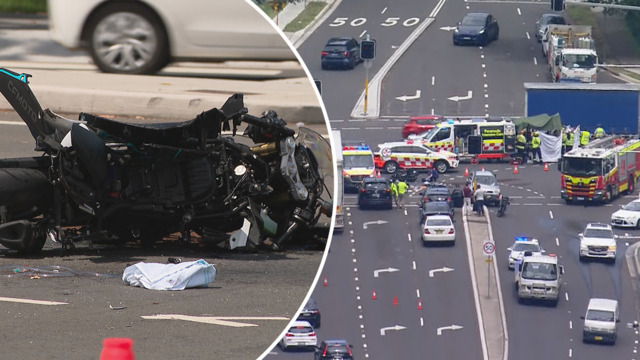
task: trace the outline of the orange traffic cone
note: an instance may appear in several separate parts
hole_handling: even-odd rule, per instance
[[[514,174],[518,174],[518,169],[517,164],[514,164],[513,173]]]
[[[372,300],[376,300],[377,298],[377,296],[375,290],[373,290],[372,293]]]
[[[418,304],[417,309],[420,310],[422,310],[422,304],[420,299],[418,302]]]
[[[381,178],[381,174],[380,170],[377,170],[377,178]]]
[[[394,296],[393,301],[393,306],[397,306],[398,305],[398,301],[397,296]]]
[[[547,172],[548,172],[548,165],[545,161],[544,166],[544,171]]]
[[[103,341],[103,347],[100,356],[99,360],[135,360],[133,349],[133,340],[129,338],[105,338]]]
[[[326,277],[324,277],[323,286],[326,287],[328,286],[328,282]]]
[[[469,175],[468,167],[465,167],[465,169],[464,176],[466,177],[470,176]]]
[[[483,165],[481,168],[481,171],[485,171],[485,167]]]

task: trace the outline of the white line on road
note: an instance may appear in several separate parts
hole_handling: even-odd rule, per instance
[[[381,127],[365,127],[366,130],[382,130],[385,128]]]
[[[26,123],[22,122],[12,121],[0,121],[0,125],[21,125],[26,126]]]
[[[526,32],[526,35],[527,39],[530,39],[530,36],[528,32]]]
[[[414,260],[412,263],[412,269],[415,270],[416,270],[416,263]]]
[[[565,294],[565,297],[566,301],[569,301],[569,296],[567,291]]]
[[[346,120],[330,120],[330,122],[343,122]]]
[[[385,7],[381,12],[381,14],[383,14],[387,11],[387,7]]]
[[[435,85],[435,76],[432,76],[431,84],[432,86]]]
[[[410,241],[411,243],[412,239],[411,234],[408,234],[408,241]]]
[[[524,197],[522,196],[510,196],[511,199],[521,199]]]
[[[556,237],[555,239],[556,241],[556,245],[559,246],[559,238]]]
[[[420,293],[419,289],[416,289],[417,298],[419,299],[420,297]]]
[[[159,315],[144,316],[140,316],[144,319],[175,320],[181,320],[217,325],[236,327],[253,327],[258,326],[257,324],[243,323],[231,320],[274,320],[289,321],[291,318],[283,317],[244,317],[240,316],[234,317],[214,316],[194,316],[174,314],[157,314]]]
[[[522,16],[520,15],[522,15],[521,12],[520,8],[517,8],[518,15]]]
[[[540,206],[544,204],[536,203],[525,203],[522,205],[529,206]]]
[[[569,352],[569,357],[572,357],[572,350],[570,347]]]
[[[572,329],[572,322],[570,319],[569,324],[569,328]]]
[[[537,58],[535,57],[533,58],[534,62],[534,65],[537,65]]]
[[[553,217],[553,213],[550,209],[549,214],[551,219],[555,218]]]
[[[23,303],[41,305],[64,305],[69,304],[64,302],[48,301],[41,300],[27,299],[18,298],[4,297],[0,297],[0,301],[11,302]]]
[[[420,326],[423,327],[424,325],[424,320],[421,316],[420,321]]]
[[[405,216],[408,216],[408,213],[406,208],[405,207],[404,212]]]
[[[360,35],[359,37],[361,38],[366,34],[367,30],[364,30]]]

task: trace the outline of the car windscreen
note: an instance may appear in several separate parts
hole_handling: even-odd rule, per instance
[[[590,69],[596,66],[597,61],[597,57],[593,55],[581,54],[564,54],[562,60],[563,58],[563,66],[570,68]]]
[[[346,46],[338,45],[327,45],[324,50],[330,52],[346,52],[347,50]]]
[[[428,227],[435,226],[433,227],[444,226],[451,226],[452,224],[450,219],[427,219],[426,225]]]
[[[586,229],[584,233],[584,237],[593,238],[605,238],[610,239],[614,237],[612,231],[608,229],[602,229],[588,228],[590,229]]]
[[[373,158],[371,154],[347,155],[343,155],[343,165],[345,169],[360,168],[374,168],[374,163]]]
[[[385,182],[365,182],[364,187],[368,190],[384,190],[388,189],[388,184]]]
[[[311,327],[305,326],[292,326],[288,331],[289,333],[298,334],[308,334],[313,332],[313,330]]]
[[[346,345],[342,344],[329,344],[331,345],[327,345],[327,353],[333,354],[337,353],[342,354],[346,354],[350,351],[349,350]]]
[[[484,26],[486,22],[485,17],[479,16],[467,16],[462,20],[461,25],[466,26]]]
[[[587,158],[573,157],[568,157],[566,156],[562,158],[562,172],[567,175],[572,176],[593,176],[598,175],[602,173],[602,160],[600,159]]]
[[[450,208],[448,204],[445,202],[429,202],[425,203],[424,208],[425,212],[430,213],[430,212],[437,213],[442,213],[447,214],[450,212]]]
[[[621,209],[625,210],[630,211],[640,211],[640,202],[631,202],[627,204]]]
[[[526,262],[523,267],[521,275],[523,279],[536,280],[547,280],[551,281],[557,279],[557,270],[555,264],[534,262]]]
[[[603,310],[589,309],[585,317],[586,320],[601,321],[613,322],[615,317],[614,312],[610,311]]]
[[[478,175],[476,178],[477,183],[479,184],[492,186],[496,185],[496,181],[495,177],[488,175]]]
[[[540,250],[538,245],[529,243],[517,243],[511,248],[515,251],[520,251],[525,252],[523,251],[539,252]]]

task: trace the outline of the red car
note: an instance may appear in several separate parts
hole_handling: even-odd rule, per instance
[[[415,116],[410,118],[408,122],[404,124],[403,128],[402,133],[403,138],[406,138],[410,135],[418,135],[427,131],[434,127],[437,124],[445,120],[442,116],[438,115],[425,115],[423,116]]]

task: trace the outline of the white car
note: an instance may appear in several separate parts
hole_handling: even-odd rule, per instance
[[[514,269],[517,262],[521,260],[526,252],[531,252],[531,255],[542,255],[545,251],[541,247],[538,240],[533,238],[525,237],[516,237],[514,244],[510,247],[506,249],[509,251],[508,261],[508,265],[509,269]]]
[[[579,258],[581,261],[587,257],[608,259],[615,262],[616,256],[616,240],[617,236],[613,233],[611,226],[607,224],[595,223],[588,223],[583,232],[579,234],[580,241]]]
[[[308,321],[298,321],[293,322],[279,343],[281,348],[284,350],[294,347],[316,348],[317,344],[317,337],[314,329]]]
[[[86,48],[99,69],[105,72],[137,74],[155,73],[173,60],[217,61],[238,59],[249,60],[296,60],[295,54],[264,14],[247,1],[205,0],[190,0],[186,2],[171,0],[138,0],[130,1],[106,0],[48,0],[49,31],[53,40],[70,49]]]
[[[640,199],[632,201],[619,210],[614,212],[611,217],[611,225],[617,227],[633,227],[640,228]]]
[[[456,234],[454,225],[450,216],[446,215],[433,215],[431,216],[427,216],[422,226],[422,239],[425,244],[429,242],[448,242],[455,245],[455,240]]]

